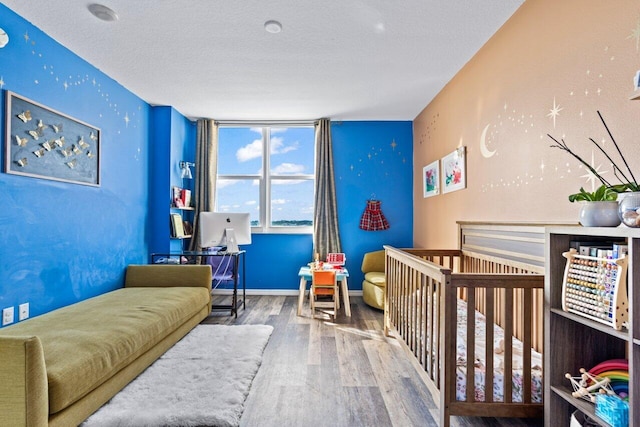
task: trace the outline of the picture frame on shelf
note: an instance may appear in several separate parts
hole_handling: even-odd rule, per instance
[[[5,126],[5,173],[92,186],[100,186],[101,136],[100,129],[10,91],[6,91]]]
[[[440,194],[440,169],[439,160],[436,160],[428,165],[423,167],[422,175],[423,187],[423,198],[431,197]]]
[[[448,193],[466,188],[466,150],[465,146],[461,146],[451,153],[445,156],[441,159],[442,165],[442,193]]]

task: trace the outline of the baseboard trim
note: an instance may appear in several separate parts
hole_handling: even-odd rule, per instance
[[[282,289],[277,290],[265,289],[246,289],[246,295],[253,296],[298,296],[299,292],[298,290]],[[233,291],[232,289],[215,289],[212,291],[212,295],[232,295]],[[362,296],[362,290],[354,290],[349,292],[349,296]],[[238,290],[238,293],[241,294],[243,290]]]

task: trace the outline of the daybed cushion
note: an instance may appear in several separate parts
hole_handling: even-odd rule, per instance
[[[151,348],[209,303],[210,297],[205,287],[177,287],[159,288],[133,287],[116,290],[51,312],[45,316],[35,317],[2,331],[3,335],[20,336],[37,336],[42,344],[46,364],[49,393],[49,413],[54,414],[78,400]]]

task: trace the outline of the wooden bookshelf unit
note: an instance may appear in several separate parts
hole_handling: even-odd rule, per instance
[[[613,359],[629,359],[629,426],[640,425],[640,331],[640,287],[636,293],[635,282],[640,283],[640,230],[621,226],[615,228],[568,226],[564,227],[550,227],[546,229],[545,254],[546,263],[545,286],[545,338],[544,349],[545,393],[545,425],[564,427],[570,425],[571,414],[577,410],[604,426],[610,425],[595,415],[595,406],[591,403],[573,397],[571,384],[564,374],[578,375],[580,368],[590,369],[602,361]],[[621,239],[628,246],[627,263],[627,287],[629,308],[628,321],[622,329],[616,330],[611,326],[572,312],[564,311],[562,305],[564,272],[567,260],[562,254],[570,250],[572,242],[579,241],[598,242],[604,244]],[[636,307],[639,313],[633,312]]]

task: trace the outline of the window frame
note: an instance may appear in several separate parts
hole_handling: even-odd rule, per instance
[[[309,174],[281,175],[271,175],[271,129],[276,128],[288,128],[301,127],[310,128],[315,131],[315,123],[311,121],[302,122],[218,122],[218,128],[260,128],[262,135],[262,173],[225,175],[216,172],[216,183],[220,180],[236,180],[240,181],[257,180],[259,184],[259,221],[260,225],[251,227],[252,234],[312,234],[314,229],[314,218],[311,219],[312,224],[308,226],[277,226],[271,225],[272,219],[272,180],[303,180],[312,182],[314,191],[313,198],[313,208],[315,212],[316,150],[315,135],[313,142],[313,173]],[[218,211],[218,200],[217,197],[215,210]],[[220,146],[220,141],[218,137],[218,151]]]

